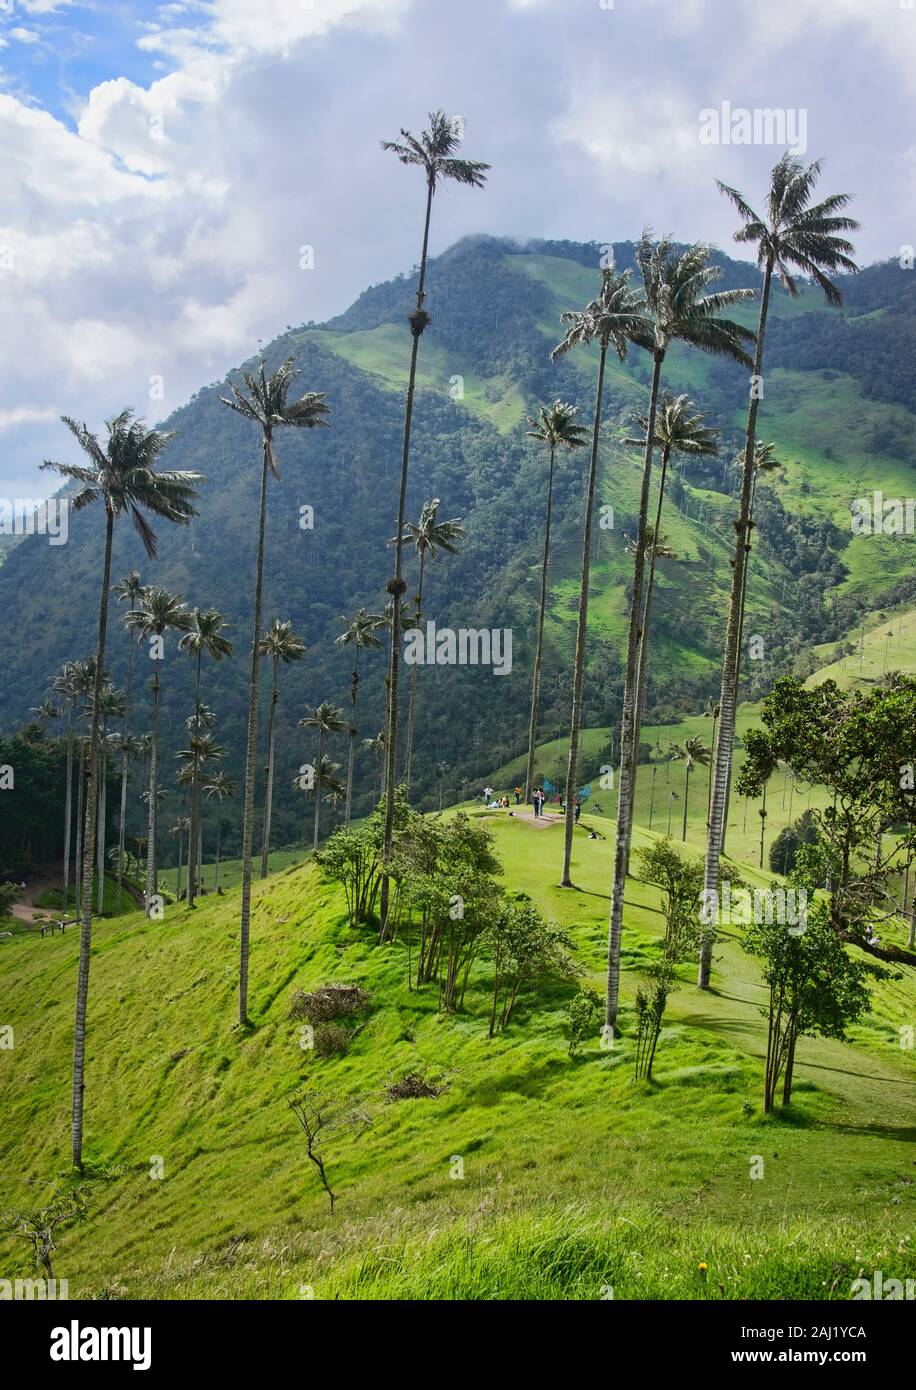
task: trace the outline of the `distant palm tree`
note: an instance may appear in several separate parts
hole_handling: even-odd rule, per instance
[[[757,213],[737,190],[720,182],[718,187],[737,209],[743,223],[733,237],[741,244],[755,246],[763,281],[747,416],[743,466],[721,682],[719,732],[716,746],[704,873],[704,892],[718,892],[720,858],[726,821],[737,704],[740,643],[745,584],[752,529],[751,501],[756,473],[756,429],[765,336],[773,275],[790,295],[797,296],[796,272],[812,278],[832,305],[842,304],[842,295],[826,273],[858,270],[851,256],[855,249],[845,234],[857,230],[858,223],[843,213],[850,200],[848,194],[831,195],[815,205],[810,201],[822,167],[819,160],[806,167],[787,151],[772,170],[764,215]],[[701,944],[698,980],[699,987],[708,989],[711,970],[713,939],[707,932]]]
[[[120,750],[122,762],[122,787],[117,866],[116,913],[121,911],[122,895],[123,867],[125,858],[126,812],[130,762],[138,755],[131,751],[130,727],[133,710],[133,666],[134,642],[128,630],[127,635],[127,665],[125,713]],[[137,607],[144,588],[139,572],[131,569],[112,589],[119,603],[125,603],[128,611]]]
[[[438,808],[441,813],[443,807],[444,779],[451,769],[449,764],[443,760],[436,763],[436,771],[438,779]]]
[[[552,353],[554,361],[575,346],[586,346],[597,339],[599,348],[598,371],[589,468],[586,489],[576,645],[574,664],[571,722],[565,802],[564,858],[560,884],[564,887],[573,887],[570,872],[576,791],[579,737],[581,725],[587,630],[593,507],[596,488],[603,391],[607,350],[612,345],[621,363],[625,360],[630,342],[647,345],[649,329],[643,315],[643,298],[629,286],[629,270],[619,274],[606,268],[598,296],[581,311],[566,311],[560,317],[570,325],[565,336]]]
[[[164,638],[169,631],[188,632],[192,619],[183,598],[157,586],[149,586],[143,591],[137,608],[125,614],[125,623],[139,638],[150,642],[150,655],[156,664],[153,682],[153,712],[151,733],[149,794],[147,798],[148,814],[146,886],[146,916],[150,916],[154,909],[153,899],[158,893],[157,841],[159,732],[161,703],[161,668],[164,655]]]
[[[293,403],[288,402],[288,393],[296,374],[290,357],[272,375],[267,376],[263,360],[256,375],[242,373],[246,392],[230,381],[231,398],[219,397],[222,403],[259,427],[262,434],[262,455],[252,643],[251,652],[243,805],[241,918],[240,931],[239,1020],[241,1027],[247,1024],[247,1005],[250,916],[259,689],[258,644],[260,640],[268,478],[279,476],[273,449],[273,433],[280,428],[311,428],[328,426],[329,407],[325,404],[324,393],[307,393]]]
[[[324,799],[330,801],[336,806],[345,794],[345,783],[336,776],[342,764],[332,761],[323,755],[316,760],[312,786],[309,793],[314,795],[316,804],[316,824],[318,819],[318,807],[323,792],[326,793]]]
[[[169,833],[178,840],[178,853],[176,899],[180,901],[181,893],[182,859],[183,836],[191,830],[191,822],[189,816],[179,816]]]
[[[169,437],[133,419],[132,411],[126,410],[106,424],[107,436],[104,447],[85,425],[65,416],[63,420],[88,458],[86,466],[44,462],[43,466],[80,485],[69,505],[76,512],[98,499],[104,504],[106,522],[88,761],[88,774],[82,854],[81,927],[74,1048],[71,1133],[72,1162],[77,1169],[82,1168],[82,1148],[86,1014],[88,998],[91,939],[93,837],[97,808],[98,788],[96,774],[100,739],[99,698],[104,670],[114,521],[129,512],[148,555],[155,555],[156,536],[144,513],[186,524],[195,513],[192,504],[199,473],[156,471],[156,462]]]
[[[375,755],[377,763],[376,792],[375,803],[378,804],[383,793],[384,775],[385,731],[381,730],[372,738],[363,738],[361,746]]]
[[[543,553],[541,567],[539,603],[536,646],[533,670],[528,749],[525,778],[525,803],[529,802],[532,795],[539,709],[539,694],[547,594],[547,581],[551,534],[555,458],[557,447],[573,449],[587,444],[587,431],[575,422],[579,408],[557,400],[551,407],[540,407],[537,419],[529,417],[528,422],[532,427],[527,433],[528,437],[547,444],[549,460],[546,501]]]
[[[483,188],[490,165],[455,157],[462,136],[461,121],[438,111],[429,114],[429,127],[418,136],[402,128],[400,141],[382,141],[382,148],[394,154],[401,163],[422,169],[426,183],[426,204],[415,308],[409,319],[412,341],[407,390],[396,525],[395,574],[386,587],[394,600],[387,697],[386,735],[387,787],[393,791],[395,785],[398,732],[398,711],[400,620],[400,600],[406,588],[402,575],[402,555],[412,422],[419,341],[430,319],[424,307],[429,235],[433,197],[439,185],[449,181],[476,188]],[[383,863],[387,866],[392,851],[394,820],[394,796],[389,795],[386,802],[383,842]],[[383,942],[387,931],[389,884],[387,874],[382,879],[380,896],[381,938]]]
[[[236,790],[236,782],[228,778],[224,771],[218,771],[205,778],[202,784],[203,791],[209,799],[215,799],[217,803],[217,832],[215,878],[215,893],[221,893],[220,880],[220,860],[222,829],[222,819],[220,808],[223,800],[234,798]]]
[[[188,746],[175,756],[186,759],[179,772],[178,783],[192,789],[196,781],[199,789],[204,770],[210,762],[220,760],[226,751],[225,747],[218,744],[212,730],[213,722],[212,711],[205,705],[198,705],[199,714],[191,716],[186,722],[188,733]],[[199,894],[203,891],[202,815],[199,811],[195,822],[192,817],[192,832],[196,840],[195,849],[196,875],[195,892]],[[209,727],[204,723],[209,714]],[[192,886],[189,876],[188,892]]]
[[[709,765],[711,757],[711,751],[699,736],[690,736],[681,743],[672,745],[671,754],[673,759],[684,761],[685,767],[684,803],[683,810],[682,841],[686,841],[689,791],[689,778],[696,765]]]
[[[736,289],[707,292],[723,276],[723,269],[711,262],[712,248],[707,244],[696,244],[679,253],[668,236],[653,244],[649,233],[644,232],[635,255],[644,286],[646,313],[651,322],[648,344],[653,363],[648,411],[645,418],[645,442],[627,640],[620,739],[621,755],[608,938],[608,973],[606,1003],[606,1025],[615,1027],[619,993],[620,953],[625,885],[628,872],[635,800],[636,761],[640,731],[640,713],[637,701],[645,568],[648,552],[646,541],[652,469],[657,429],[657,409],[663,365],[670,346],[677,341],[749,366],[753,365],[744,345],[755,337],[751,331],[722,314],[754,297],[753,289]]]
[[[346,721],[342,718],[340,709],[328,702],[322,702],[311,715],[299,721],[300,726],[315,729],[317,733],[317,752],[314,768],[315,813],[314,820],[313,849],[318,849],[319,835],[320,805],[319,770],[326,762],[323,755],[325,737],[329,734],[345,731],[348,727]]]
[[[72,805],[73,759],[73,745],[75,710],[81,691],[81,683],[79,675],[80,663],[69,661],[64,663],[51,684],[60,699],[67,704],[67,751],[64,819],[64,851],[62,881],[63,904],[64,914],[68,912]]]
[[[179,649],[195,659],[195,733],[201,732],[200,713],[202,661],[205,654],[218,661],[232,654],[234,646],[224,634],[228,628],[224,616],[215,609],[202,610],[196,606],[190,613],[190,627],[179,640]],[[195,759],[191,785],[190,828],[188,844],[188,882],[187,901],[189,909],[194,907],[200,871],[197,854],[200,835],[200,763]]]
[[[303,658],[307,649],[299,636],[293,632],[291,620],[283,621],[275,618],[258,643],[258,654],[270,658],[272,679],[267,738],[268,754],[264,808],[263,812],[260,875],[262,879],[267,876],[271,827],[274,774],[275,744],[275,719],[279,698],[279,671],[281,662],[286,665]]]
[[[352,619],[340,618],[346,625],[343,632],[335,639],[335,644],[352,645],[354,650],[353,669],[351,676],[351,709],[345,807],[345,825],[349,826],[352,806],[352,789],[356,741],[358,734],[356,715],[359,677],[358,658],[360,649],[379,649],[383,644],[376,634],[377,630],[386,625],[385,615],[369,613],[361,607]]]
[[[109,720],[124,716],[126,705],[126,696],[123,691],[115,690],[109,682],[101,689],[99,715],[101,723],[99,751],[97,837],[96,861],[98,878],[97,893],[97,912],[102,915],[104,903],[105,843],[107,799],[107,753],[110,746],[107,731]]]
[[[458,543],[466,534],[459,518],[441,521],[437,519],[440,501],[436,498],[423,504],[418,523],[405,522],[403,540],[412,542],[419,559],[418,585],[415,597],[414,628],[421,626],[425,562],[428,556],[432,560],[440,549],[448,554],[458,554]],[[411,673],[404,769],[404,782],[409,794],[411,778],[411,766],[414,735],[416,695],[419,664],[414,662]],[[397,544],[396,537],[389,544]]]
[[[115,910],[118,914],[121,908],[124,867],[126,859],[126,829],[129,767],[131,762],[137,761],[142,754],[142,741],[124,729],[113,743],[114,755],[121,760],[121,785],[119,823],[119,839],[116,854],[117,893]]]
[[[662,463],[654,525],[651,529],[651,537],[661,536],[660,527],[668,468],[673,454],[681,454],[690,457],[714,457],[718,451],[718,430],[706,426],[704,413],[696,413],[693,403],[685,393],[676,397],[666,392],[657,410],[655,426],[656,447],[661,449]],[[654,587],[656,560],[667,554],[660,542],[658,546],[650,541],[648,554],[649,568],[640,627],[636,701],[637,717],[633,726],[638,730],[641,724],[645,695],[645,677],[649,639],[649,628]],[[643,433],[638,437],[624,442],[645,449],[648,417],[637,414],[636,421]]]

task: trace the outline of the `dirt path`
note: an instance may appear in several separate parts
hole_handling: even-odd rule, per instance
[[[59,916],[53,909],[39,908],[34,905],[36,898],[49,888],[61,888],[60,866],[42,866],[26,884],[25,889],[20,890],[20,897],[12,906],[12,916],[18,920],[30,925]]]

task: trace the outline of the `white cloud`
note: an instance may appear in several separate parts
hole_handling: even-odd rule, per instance
[[[19,26],[6,30],[10,37],[21,43],[29,45],[40,43],[40,36],[38,32]]]

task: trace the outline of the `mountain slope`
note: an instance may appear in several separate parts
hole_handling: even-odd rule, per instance
[[[518,751],[526,730],[545,460],[525,434],[525,416],[558,395],[592,412],[594,351],[550,363],[563,309],[582,305],[597,288],[599,247],[563,242],[518,246],[481,236],[460,243],[431,263],[428,304],[434,319],[422,343],[408,515],[435,494],[445,516],[463,515],[469,538],[460,557],[438,560],[428,568],[427,613],[442,627],[512,627],[514,672],[501,680],[482,668],[434,667],[420,672],[418,791],[429,796],[436,790],[435,762],[449,764],[446,785],[455,793],[475,762],[500,763]],[[913,596],[913,537],[850,536],[849,502],[879,486],[890,497],[913,492],[913,392],[899,361],[916,339],[913,291],[907,274],[890,264],[869,269],[846,285],[847,310],[835,314],[809,288],[796,300],[776,294],[760,434],[776,443],[785,470],[761,489],[749,594],[751,630],[764,637],[765,661],[745,672],[751,695],[806,656],[811,644],[844,638],[864,610]],[[298,767],[313,753],[296,726],[309,704],[347,699],[350,660],[333,642],[342,612],[381,605],[389,566],[384,547],[393,530],[413,280],[408,276],[370,288],[338,319],[289,331],[268,348],[269,366],[292,353],[301,371],[300,388],[328,391],[332,430],[278,438],[281,481],[271,487],[264,617],[290,617],[309,645],[308,659],[285,674],[280,719],[276,844],[299,840],[306,808],[290,784]],[[723,433],[722,461],[705,461],[673,476],[664,527],[678,558],[661,563],[648,707],[658,720],[691,710],[716,689],[734,510],[732,457],[740,442],[746,384],[741,369],[675,348],[665,369],[669,388],[689,391]],[[256,522],[258,442],[254,431],[218,404],[219,386],[209,386],[170,418],[169,463],[205,472],[200,517],[189,530],[162,529],[159,560],[148,565],[128,527],[118,527],[114,574],[136,564],[146,578],[183,592],[191,603],[220,606],[234,624],[237,658],[205,672],[205,698],[216,708],[230,772],[239,772]],[[20,723],[61,661],[86,654],[94,628],[102,528],[92,509],[71,518],[70,543],[53,549],[34,536],[15,548],[0,571],[0,640],[4,656],[0,728]],[[586,717],[595,726],[615,723],[621,694],[620,662],[631,562],[624,545],[638,504],[638,461],[621,443],[646,398],[648,363],[635,354],[608,373],[599,501],[614,508],[614,529],[598,532],[594,570]],[[559,460],[543,728],[560,728],[568,718],[568,678],[575,628],[584,460],[567,455]],[[167,766],[192,700],[192,668],[169,645],[163,675]],[[372,735],[383,722],[383,660],[368,656],[361,688],[361,734]],[[359,755],[358,807],[371,800],[376,765],[370,754]],[[721,256],[725,285],[756,284],[755,269]],[[114,624],[110,644],[112,673],[123,684],[127,643]],[[314,507],[315,530],[300,530],[301,507]],[[614,247],[618,265],[632,262],[632,243]]]

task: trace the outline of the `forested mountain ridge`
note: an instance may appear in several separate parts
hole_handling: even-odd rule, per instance
[[[430,265],[427,307],[433,319],[421,345],[407,514],[415,519],[425,498],[440,497],[442,516],[462,516],[468,537],[457,557],[439,557],[428,566],[425,611],[441,625],[513,629],[513,678],[499,680],[486,668],[432,667],[419,672],[419,793],[433,793],[436,763],[447,763],[446,785],[452,792],[520,750],[525,738],[546,468],[542,451],[526,437],[526,416],[556,397],[578,404],[587,424],[594,402],[594,356],[584,352],[550,363],[563,310],[584,305],[598,288],[601,246],[564,242],[513,244],[484,236],[459,242]],[[844,637],[860,613],[912,592],[912,537],[851,536],[848,513],[852,499],[880,488],[888,498],[913,493],[915,397],[907,370],[916,344],[916,295],[912,273],[889,261],[843,282],[847,306],[837,313],[809,288],[796,301],[779,292],[771,318],[760,437],[774,441],[784,469],[760,487],[747,620],[764,639],[765,660],[748,673],[752,688],[805,658],[810,644]],[[351,657],[332,642],[355,607],[380,608],[389,571],[382,547],[393,532],[414,277],[409,275],[367,289],[341,317],[289,330],[265,351],[269,368],[292,353],[300,370],[297,389],[327,391],[331,430],[286,432],[275,442],[281,477],[270,489],[264,614],[291,620],[309,647],[307,658],[285,673],[279,725],[275,844],[299,839],[307,805],[291,784],[296,770],[314,751],[297,722],[321,699],[346,705]],[[215,708],[231,774],[244,742],[246,669],[256,534],[259,448],[258,432],[219,405],[223,384],[207,386],[165,423],[176,434],[163,461],[205,473],[198,518],[189,529],[163,527],[158,560],[149,564],[129,527],[117,527],[113,574],[137,567],[145,579],[181,592],[189,603],[221,608],[232,623],[236,657],[204,670],[204,699]],[[677,347],[671,351],[663,384],[687,392],[722,431],[722,457],[677,472],[662,527],[677,558],[661,561],[648,711],[689,711],[717,688],[734,505],[732,459],[740,440],[747,378],[742,369]],[[0,571],[1,728],[21,725],[64,659],[87,656],[86,633],[94,629],[103,527],[96,507],[70,517],[70,542],[54,549],[37,536],[18,544]],[[613,725],[620,696],[620,658],[631,564],[625,544],[637,506],[638,461],[622,443],[646,400],[649,363],[635,350],[626,365],[609,364],[599,501],[614,510],[614,529],[598,529],[593,577],[586,723]],[[585,463],[578,453],[558,456],[542,729],[546,735],[567,725]],[[193,701],[193,665],[170,638],[162,676],[167,768]],[[373,736],[382,725],[384,660],[371,652],[362,659],[360,734]],[[115,624],[109,635],[109,664],[116,683],[124,684],[128,640]],[[757,285],[755,267],[721,256],[725,286]],[[357,811],[369,805],[376,769],[370,753],[358,760]],[[632,242],[614,246],[617,265],[632,264]],[[147,697],[142,694],[134,726],[145,727]],[[331,755],[345,761],[343,739]],[[60,457],[70,457],[62,429]]]

